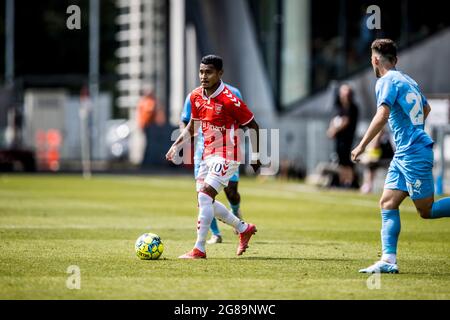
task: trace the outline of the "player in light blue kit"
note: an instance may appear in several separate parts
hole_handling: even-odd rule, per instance
[[[224,191],[229,202],[233,214],[241,219],[242,215],[240,209],[240,195],[238,191],[239,174],[239,170],[236,172],[229,181],[228,187],[224,188]],[[198,173],[204,149],[203,135],[200,126],[194,153],[194,176],[197,183],[197,192],[202,185],[202,181],[197,181]],[[180,129],[183,130],[185,126],[189,123],[191,116],[191,109],[190,94],[186,97],[181,117]],[[221,243],[223,239],[216,219],[213,218],[210,229],[211,229],[212,237],[206,242],[209,244]],[[240,99],[242,99],[242,95],[238,89],[228,84],[224,84]]]
[[[388,171],[382,196],[380,201],[382,221],[381,237],[383,254],[381,260],[365,269],[360,269],[361,273],[399,273],[396,259],[398,238],[400,233],[400,222],[399,207],[403,200],[409,195],[413,201],[420,216],[425,219],[435,219],[445,217],[450,217],[450,198],[443,198],[434,202],[434,184],[432,172],[433,164],[433,141],[424,130],[424,123],[431,109],[425,97],[421,92],[417,83],[407,75],[395,69],[397,61],[397,46],[391,39],[377,39],[371,44],[372,54],[371,60],[374,71],[378,80],[376,84],[376,94],[378,110],[359,145],[352,152],[352,161],[359,161],[359,157],[364,151],[369,142],[373,139],[388,122],[394,137],[396,150]]]

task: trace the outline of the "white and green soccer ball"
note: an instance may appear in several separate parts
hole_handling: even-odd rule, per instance
[[[163,252],[164,246],[159,236],[155,234],[149,233],[145,233],[139,237],[136,241],[135,246],[135,250],[138,257],[143,260],[155,260],[159,258]]]

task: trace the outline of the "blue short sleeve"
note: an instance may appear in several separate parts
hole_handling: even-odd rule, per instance
[[[191,117],[191,109],[190,94],[188,94],[185,100],[182,113],[181,116],[181,121],[185,123],[187,123],[190,121]]]
[[[242,100],[242,95],[239,89],[235,88],[233,88],[232,91],[238,98]]]
[[[228,84],[225,84],[228,88],[229,89],[231,90],[233,94],[239,98],[241,100],[243,100],[242,95],[239,89]]]
[[[389,79],[382,79],[382,78],[377,81],[376,87],[377,107],[380,107],[383,103],[391,108],[394,104],[398,94],[398,90],[394,83]]]

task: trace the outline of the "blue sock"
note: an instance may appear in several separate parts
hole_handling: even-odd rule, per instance
[[[220,235],[220,231],[218,226],[217,221],[214,217],[213,219],[210,226],[211,231],[213,235]]]
[[[397,246],[398,238],[400,233],[401,225],[400,219],[399,210],[389,210],[381,209],[382,221],[382,227],[381,232],[382,246],[383,254],[397,254]]]
[[[434,219],[446,217],[450,217],[450,197],[446,197],[448,198],[443,198],[437,201],[435,201],[432,207],[431,215],[430,219]]]
[[[240,203],[239,203],[235,205],[234,205],[230,203],[230,206],[234,215],[237,216],[239,211],[240,205]]]

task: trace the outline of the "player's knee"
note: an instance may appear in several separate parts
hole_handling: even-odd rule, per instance
[[[421,218],[426,219],[430,219],[432,215],[432,209],[434,202],[433,198],[431,196],[431,198],[415,200],[414,201],[417,211]]]
[[[204,193],[208,195],[214,199],[218,192],[217,192],[215,188],[205,182],[204,182],[200,190],[200,192]]]
[[[417,208],[417,212],[418,212],[421,218],[426,219],[430,219],[431,217],[431,210],[428,208]]]
[[[239,202],[240,196],[238,192],[235,188],[226,188],[225,191],[227,198],[231,203],[235,203]]]
[[[205,206],[203,205],[208,205],[212,204],[213,200],[213,198],[209,195],[203,192],[199,192],[198,195],[198,203],[200,207]]]
[[[396,206],[395,202],[391,199],[387,198],[381,198],[379,202],[379,205],[381,209],[388,210],[392,210],[399,209]]]

